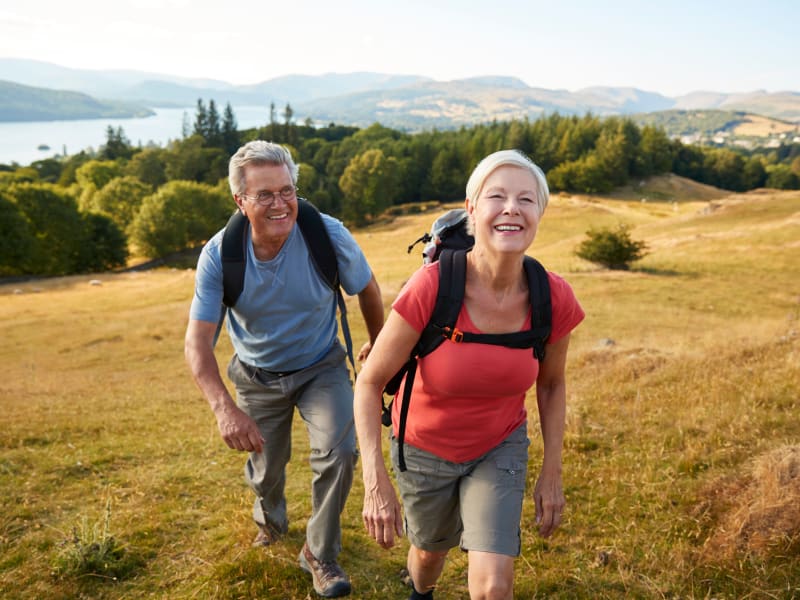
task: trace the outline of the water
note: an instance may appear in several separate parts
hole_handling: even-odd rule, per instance
[[[150,141],[163,147],[168,141],[182,138],[184,112],[188,117],[190,129],[194,121],[196,107],[180,108],[155,108],[156,115],[144,118],[120,119],[98,119],[34,122],[0,122],[0,164],[10,164],[14,162],[24,166],[34,161],[63,154],[72,155],[89,148],[96,150],[106,142],[106,130],[109,125],[114,128],[121,127],[126,137],[134,145],[147,145]],[[239,130],[264,125],[269,122],[269,106],[252,106],[232,107]],[[38,150],[39,145],[47,145],[50,149]]]

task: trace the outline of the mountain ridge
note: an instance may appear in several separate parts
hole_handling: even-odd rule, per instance
[[[733,94],[702,90],[674,97],[633,87],[589,86],[575,91],[534,87],[515,77],[490,75],[443,81],[416,75],[367,72],[327,73],[320,75],[290,74],[247,85],[236,85],[216,79],[183,77],[133,70],[93,70],[68,68],[52,63],[15,58],[0,58],[0,79],[30,87],[73,91],[95,97],[101,102],[123,102],[149,108],[193,106],[200,99],[213,100],[219,106],[229,103],[235,106],[274,104],[279,120],[286,105],[291,105],[296,118],[309,118],[319,123],[334,122],[366,127],[375,122],[391,127],[413,131],[432,127],[449,128],[497,120],[536,118],[548,113],[574,114],[623,115],[669,110],[715,109],[749,112],[800,124],[800,93],[792,91],[768,92],[761,90]],[[0,120],[4,120],[0,101]]]

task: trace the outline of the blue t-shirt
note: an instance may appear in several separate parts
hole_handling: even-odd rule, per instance
[[[277,372],[302,369],[315,363],[325,356],[337,339],[336,296],[318,274],[301,232],[296,224],[277,256],[270,261],[260,261],[255,256],[247,227],[247,260],[244,289],[233,309],[227,309],[227,330],[236,353],[242,361],[250,365]],[[216,323],[220,320],[223,294],[221,255],[222,229],[205,245],[198,260],[194,294],[189,318]],[[349,295],[356,295],[365,288],[373,275],[363,253],[350,233],[340,221],[323,214],[323,220],[335,249],[342,288]]]

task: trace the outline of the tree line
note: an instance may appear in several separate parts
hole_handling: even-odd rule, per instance
[[[107,128],[105,143],[98,151],[36,161],[27,167],[0,165],[0,276],[64,274],[99,271],[123,266],[131,254],[155,259],[202,243],[222,227],[233,209],[227,182],[228,157],[246,140],[264,139],[287,145],[300,166],[298,192],[323,210],[354,226],[366,225],[395,204],[463,200],[466,179],[477,162],[487,154],[505,148],[517,148],[533,158],[546,172],[552,191],[606,193],[633,180],[670,172],[734,192],[763,187],[800,189],[800,143],[754,152],[684,145],[653,125],[638,126],[629,118],[549,114],[539,119],[487,123],[453,130],[407,133],[375,124],[365,129],[332,124],[316,128],[309,120],[298,124],[288,103],[279,117],[273,102],[265,126],[239,131],[229,103],[221,114],[214,102],[198,100],[193,124],[184,119],[182,138],[165,146],[134,147],[120,128]]]

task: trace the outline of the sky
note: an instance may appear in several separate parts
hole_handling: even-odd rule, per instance
[[[361,71],[425,76],[441,81],[488,75],[515,76],[530,86],[574,91],[591,86],[634,87],[673,96],[701,90],[729,93],[755,91],[800,91],[800,0],[546,0],[277,0],[72,0],[5,0],[0,7],[0,57],[29,58],[81,69],[129,69],[187,77],[218,79],[234,84],[250,84],[289,74],[347,73]]]

